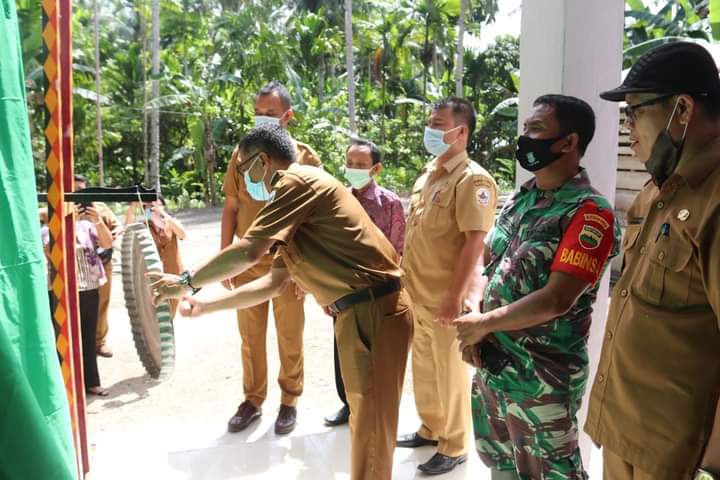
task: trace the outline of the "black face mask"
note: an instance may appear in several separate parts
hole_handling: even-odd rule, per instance
[[[563,152],[556,153],[551,151],[551,146],[564,137],[566,135],[562,135],[555,138],[545,139],[534,139],[524,135],[518,138],[517,144],[516,157],[522,167],[529,171],[534,172],[546,167],[563,156]]]
[[[667,128],[659,133],[657,138],[654,144],[649,158],[645,165],[646,169],[651,175],[654,183],[659,187],[670,177],[677,167],[682,153],[682,149],[687,131],[687,124],[685,127],[685,131],[678,145],[673,139],[669,132],[669,129],[676,112],[678,104],[677,103],[668,122]]]

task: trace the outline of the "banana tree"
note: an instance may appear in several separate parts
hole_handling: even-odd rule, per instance
[[[669,0],[656,5],[648,0],[627,0],[625,16],[626,23],[625,32],[624,66],[628,67],[638,58],[651,49],[662,44],[680,40],[708,41],[720,41],[720,0]]]

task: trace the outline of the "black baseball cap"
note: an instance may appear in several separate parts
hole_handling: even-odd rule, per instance
[[[599,94],[602,99],[615,102],[624,101],[626,93],[654,93],[671,95],[680,94],[697,95],[720,94],[720,80],[717,67],[710,53],[702,46],[696,43],[680,41],[662,45],[653,49],[642,55],[632,67],[620,87]]]

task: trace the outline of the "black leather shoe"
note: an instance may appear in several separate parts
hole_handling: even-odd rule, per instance
[[[425,439],[416,432],[413,433],[402,435],[398,437],[396,443],[397,447],[406,448],[415,448],[425,446],[437,446],[438,442],[434,440]]]
[[[418,469],[426,475],[439,475],[447,473],[453,470],[458,465],[464,463],[467,459],[467,454],[461,455],[457,457],[451,457],[438,453],[436,453],[431,459],[424,464],[419,465]]]
[[[296,425],[297,411],[295,407],[287,406],[281,404],[274,428],[276,434],[281,435],[288,434],[293,431]]]
[[[324,418],[324,422],[326,426],[332,427],[342,425],[348,423],[350,414],[348,405],[343,407],[333,414]]]
[[[235,414],[231,418],[228,423],[228,432],[233,433],[239,432],[245,429],[255,420],[261,416],[261,410],[248,401],[246,399],[238,408]]]

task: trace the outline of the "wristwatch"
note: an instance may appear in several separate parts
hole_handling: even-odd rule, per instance
[[[180,285],[189,287],[191,289],[192,295],[194,295],[201,290],[201,287],[199,288],[194,287],[191,283],[192,275],[193,277],[193,272],[189,270],[185,270],[187,271],[182,272],[180,276],[179,283]]]
[[[701,468],[695,472],[694,480],[720,480],[720,475]]]

